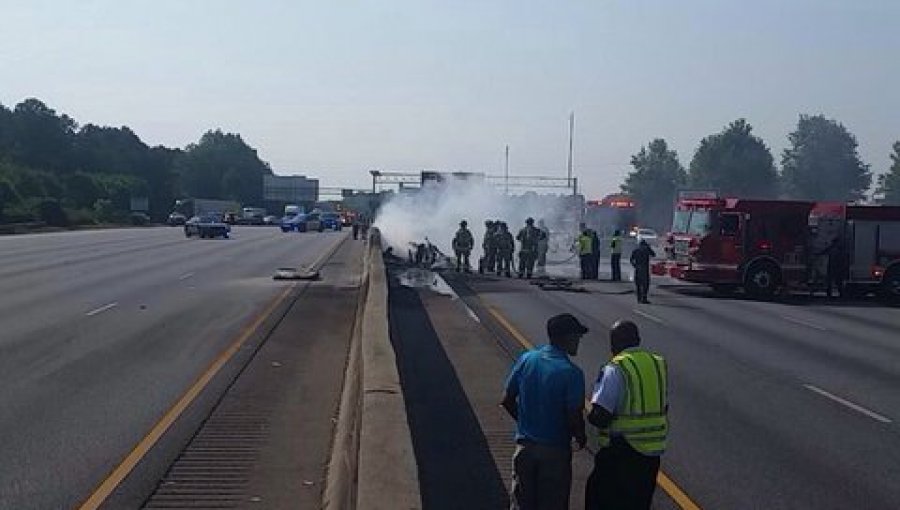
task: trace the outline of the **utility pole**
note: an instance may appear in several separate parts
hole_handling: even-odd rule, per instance
[[[575,122],[575,118],[574,111],[571,111],[569,119],[569,147],[567,165],[567,181],[570,186],[572,185],[573,169],[573,145]]]
[[[505,194],[509,196],[509,145],[507,144],[505,148]]]

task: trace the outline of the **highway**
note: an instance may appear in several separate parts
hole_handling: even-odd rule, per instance
[[[899,310],[872,302],[832,302],[824,299],[795,296],[771,303],[718,297],[701,287],[681,285],[672,280],[654,280],[650,305],[637,305],[629,283],[587,282],[588,293],[543,291],[522,281],[482,277],[460,278],[454,274],[447,279],[485,324],[491,321],[517,351],[524,343],[545,343],[545,320],[555,313],[574,312],[592,331],[583,340],[576,361],[584,370],[589,388],[609,354],[608,327],[620,317],[638,323],[646,346],[663,354],[669,360],[671,419],[670,448],[662,462],[662,470],[689,499],[678,504],[666,490],[657,489],[655,508],[718,508],[741,509],[798,509],[897,508],[900,500],[900,331]],[[498,385],[505,374],[497,374]]]
[[[310,264],[326,255],[347,235],[336,233],[284,234],[274,227],[236,227],[230,239],[204,240],[185,238],[180,228],[162,227],[30,235],[0,238],[0,432],[0,508],[73,508],[83,501],[233,340],[288,284],[270,278],[277,267]]]

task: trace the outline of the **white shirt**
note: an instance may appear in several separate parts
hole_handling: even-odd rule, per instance
[[[619,367],[611,363],[607,363],[602,369],[594,385],[591,399],[591,403],[595,405],[599,405],[612,414],[617,414],[622,410],[625,393],[625,384],[624,375]]]

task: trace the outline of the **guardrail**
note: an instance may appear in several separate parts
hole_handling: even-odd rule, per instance
[[[354,336],[351,343],[341,400],[323,496],[323,508],[330,510],[373,510],[422,509],[417,467],[395,355],[390,339],[388,316],[388,285],[381,247],[380,234],[377,229],[371,229],[367,248]]]

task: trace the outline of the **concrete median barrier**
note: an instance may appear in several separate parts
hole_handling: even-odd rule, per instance
[[[372,229],[366,256],[363,284],[354,337],[351,345],[323,498],[323,509],[393,510],[422,508],[417,466],[395,354],[391,343],[388,320],[388,283],[381,250],[380,233]]]

